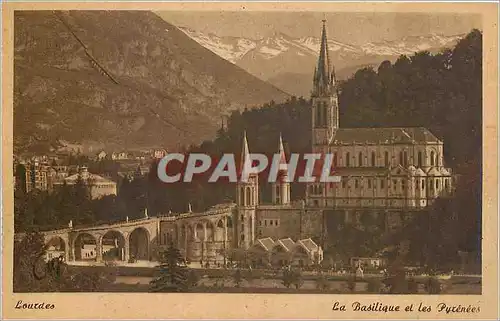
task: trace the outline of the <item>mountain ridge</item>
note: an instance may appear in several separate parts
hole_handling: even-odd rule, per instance
[[[189,28],[180,26],[179,29],[203,46],[236,65],[241,67],[250,73],[294,95],[307,97],[311,89],[311,81],[319,50],[320,38],[315,36],[301,37],[293,37],[281,32],[277,32],[256,40],[248,38],[228,37],[220,37],[214,34],[204,34]],[[337,74],[342,74],[342,78],[350,77],[357,66],[368,67],[375,67],[385,60],[394,61],[401,55],[411,55],[416,52],[424,50],[435,52],[455,44],[463,35],[450,35],[431,34],[423,36],[406,36],[396,40],[375,42],[358,45],[348,44],[329,37],[328,44],[331,60],[336,69]],[[353,71],[347,76],[346,71]],[[289,79],[290,74],[295,75]]]
[[[117,145],[121,147],[146,146],[159,146],[174,150],[213,137],[219,125],[220,117],[234,109],[253,108],[271,100],[280,101],[290,97],[285,92],[259,79],[200,45],[181,31],[151,12],[127,11],[94,11],[36,12],[16,12],[14,23],[14,135],[16,150],[25,150],[40,142],[53,146],[59,141],[88,145]]]

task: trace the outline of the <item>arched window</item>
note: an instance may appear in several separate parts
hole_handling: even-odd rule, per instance
[[[358,165],[359,167],[363,166],[363,161],[362,156],[363,158],[362,152],[359,152],[358,157]]]
[[[358,188],[359,186],[358,181],[359,180],[355,179],[355,188]]]
[[[252,205],[251,202],[251,191],[250,187],[247,187],[246,190],[246,198],[245,202],[246,201],[244,205],[246,206],[247,205]]]
[[[245,192],[244,187],[241,187],[240,196],[240,203],[244,205],[244,206],[246,205],[245,202]]]
[[[371,166],[374,167],[376,166],[376,158],[375,153],[376,152],[372,151],[371,156]]]
[[[384,163],[387,168],[389,165],[389,153],[386,151],[385,150],[384,157]]]
[[[399,154],[399,164],[403,166],[404,166],[403,157],[403,153],[402,150]]]
[[[435,155],[434,151],[431,151],[430,160],[431,166],[435,166]]]
[[[346,154],[346,167],[349,167],[350,165],[350,154],[348,151]]]
[[[408,165],[408,158],[407,151],[404,151],[403,154],[403,163],[405,167]]]
[[[325,103],[323,103],[323,124],[325,128],[328,124],[328,117],[327,104]]]
[[[422,167],[422,153],[420,150],[418,153],[418,167]]]
[[[424,190],[425,188],[425,182],[423,178],[421,181],[421,189]]]
[[[315,127],[320,127],[321,125],[321,107],[319,103],[316,107],[316,116]]]

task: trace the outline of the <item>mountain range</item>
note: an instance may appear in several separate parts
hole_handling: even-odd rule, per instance
[[[151,12],[141,11],[15,11],[14,23],[14,152],[39,151],[73,145],[85,151],[101,148],[114,149],[145,147],[160,147],[176,149],[214,137],[222,116],[235,109],[258,106],[271,100],[282,101],[289,97],[285,92],[265,82],[202,46],[175,27]]]
[[[261,39],[255,39],[232,37],[221,37],[214,34],[206,34],[182,26],[178,26],[182,31],[201,45],[252,74],[278,87],[291,94],[308,97],[311,89],[313,72],[316,63],[320,45],[320,37],[309,37],[295,38],[282,33],[275,33],[268,37]],[[354,73],[357,69],[370,66],[375,67],[385,60],[395,61],[400,55],[410,55],[416,52],[424,50],[436,52],[446,47],[452,47],[463,35],[443,35],[432,34],[424,36],[409,36],[396,40],[356,45],[340,42],[329,36],[328,46],[330,53],[330,58],[336,69],[336,74],[339,79],[345,79]]]

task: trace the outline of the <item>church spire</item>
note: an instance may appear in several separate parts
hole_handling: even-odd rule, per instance
[[[247,140],[246,131],[244,131],[243,143],[241,156],[240,167],[241,165],[240,170],[243,171],[245,164],[250,165],[250,160],[248,144]]]
[[[282,171],[287,171],[287,168],[286,157],[283,144],[282,137],[281,133],[280,132],[279,143],[279,151],[280,157],[279,170]]]
[[[331,64],[329,56],[328,47],[328,42],[326,32],[326,19],[322,20],[323,24],[320,49],[317,67],[316,67],[315,71],[314,82],[314,91],[316,95],[327,94],[330,92],[332,86],[334,81],[333,76],[331,69]]]

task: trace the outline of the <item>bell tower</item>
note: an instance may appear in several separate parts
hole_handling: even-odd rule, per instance
[[[313,152],[325,152],[325,148],[330,142],[334,135],[336,130],[339,126],[339,121],[338,98],[336,87],[335,73],[329,58],[328,45],[326,30],[326,20],[323,20],[323,25],[320,50],[317,67],[315,68],[313,80],[313,87],[311,96],[312,102],[312,142]]]
[[[279,150],[280,160],[277,179],[272,185],[272,196],[273,204],[280,205],[286,205],[290,204],[290,183],[288,177],[288,168],[286,162],[286,158],[284,149],[281,135],[280,134],[279,143]]]
[[[246,181],[242,181],[241,176],[239,178],[236,188],[237,202],[237,208],[235,222],[237,222],[236,228],[238,240],[238,246],[245,249],[250,247],[253,243],[255,239],[255,227],[256,207],[259,205],[258,174],[250,173]],[[246,165],[244,164],[251,165],[251,161],[246,134],[245,131],[243,139],[243,144],[240,163],[240,174],[241,175]]]

